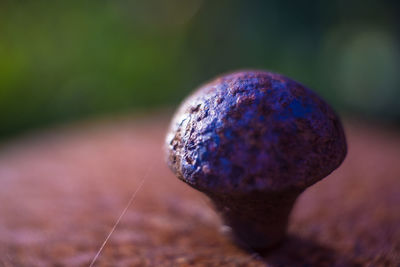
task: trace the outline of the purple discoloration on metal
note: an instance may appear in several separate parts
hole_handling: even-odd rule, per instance
[[[185,101],[176,114],[166,141],[169,165],[178,177],[201,191],[245,193],[255,191],[281,191],[292,187],[305,188],[326,176],[340,165],[346,153],[346,144],[343,131],[339,120],[331,108],[313,92],[296,82],[278,74],[259,71],[243,71],[221,77],[212,82],[201,87]]]
[[[232,237],[242,246],[258,251],[262,251],[280,242],[285,235],[289,214],[298,195],[308,187],[328,175],[341,164],[345,157],[347,149],[344,133],[340,121],[332,109],[314,93],[300,84],[281,75],[262,71],[242,71],[222,76],[201,87],[185,100],[173,118],[166,140],[168,165],[179,178],[210,197],[226,223],[232,230]]]

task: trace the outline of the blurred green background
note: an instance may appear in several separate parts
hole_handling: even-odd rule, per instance
[[[243,68],[260,68],[282,73],[307,85],[324,97],[338,110],[346,113],[400,124],[400,1],[379,0],[349,1],[297,1],[277,0],[261,1],[209,0],[171,0],[111,1],[99,0],[87,1],[1,0],[0,8],[0,138],[8,137],[28,130],[77,119],[129,112],[146,111],[156,108],[175,105],[196,86],[220,73]]]

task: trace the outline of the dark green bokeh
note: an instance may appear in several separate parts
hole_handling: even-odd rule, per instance
[[[400,122],[400,44],[399,40],[400,24],[400,5],[398,1],[281,1],[234,1],[230,0],[208,1],[197,0],[107,1],[9,1],[0,2],[0,137],[8,136],[30,129],[90,116],[151,109],[156,107],[176,104],[196,86],[220,73],[243,68],[261,68],[283,73],[311,87],[333,104],[337,109],[387,121]]]

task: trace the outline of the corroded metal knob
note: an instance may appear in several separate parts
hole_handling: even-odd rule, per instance
[[[263,71],[242,71],[222,76],[200,87],[183,102],[173,118],[166,139],[166,152],[168,165],[178,178],[205,194],[212,200],[226,225],[230,227],[232,236],[239,245],[255,251],[263,251],[279,243],[285,236],[290,212],[298,195],[308,187],[327,176],[341,164],[345,157],[347,150],[344,132],[339,119],[331,107],[313,92],[302,85],[282,75]]]

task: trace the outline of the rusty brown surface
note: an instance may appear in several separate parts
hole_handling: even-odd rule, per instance
[[[161,149],[168,119],[152,117],[147,120],[127,119],[78,125],[48,131],[17,139],[0,147],[0,266],[87,266],[143,177],[147,179],[135,200],[98,259],[97,266],[265,266],[350,266],[354,265],[395,266],[400,262],[400,134],[388,130],[347,122],[345,128],[348,137],[349,153],[342,167],[301,195],[295,206],[289,226],[289,237],[283,245],[262,258],[244,252],[233,245],[219,232],[220,221],[203,196],[174,177],[164,164]]]

